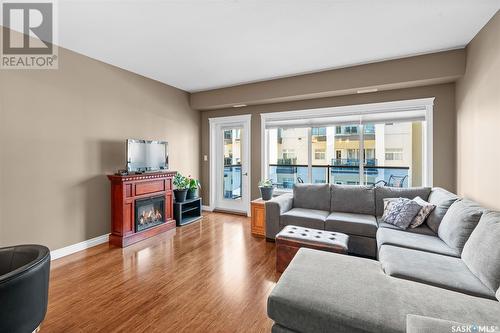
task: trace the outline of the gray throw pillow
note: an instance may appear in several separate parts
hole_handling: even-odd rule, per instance
[[[465,244],[478,223],[483,213],[484,209],[473,201],[465,199],[459,199],[452,204],[444,216],[439,226],[438,235],[447,245],[461,253]]]
[[[426,220],[426,222],[430,229],[436,233],[438,233],[439,226],[444,216],[448,210],[451,205],[460,198],[458,196],[444,189],[438,187],[434,187],[431,191],[427,201],[431,204],[436,206],[434,210],[430,213]]]
[[[499,295],[500,281],[500,212],[485,212],[482,216],[477,226],[466,243],[461,256],[463,261],[474,275],[485,285],[493,291],[497,291],[497,299]]]
[[[413,220],[410,225],[411,228],[415,228],[418,227],[423,224],[432,211],[434,210],[436,206],[432,204],[431,204],[419,197],[412,199],[421,206],[420,210]]]
[[[384,222],[394,225],[402,229],[407,229],[416,215],[417,215],[421,208],[419,204],[412,200],[405,198],[399,198],[395,203],[390,206],[389,211],[385,215]]]

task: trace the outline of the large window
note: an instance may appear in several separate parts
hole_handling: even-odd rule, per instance
[[[273,181],[278,189],[289,190],[297,183],[366,184],[370,185],[377,184],[396,187],[423,186],[433,186],[433,108],[434,98],[409,100],[323,108],[283,112],[265,113],[261,114],[262,138],[262,174]]]
[[[423,128],[422,121],[406,121],[402,122],[335,125],[320,127],[300,127],[294,128],[288,127],[270,128],[266,130],[268,159],[267,174],[279,189],[291,189],[295,183],[306,182],[319,183],[383,185],[399,187],[418,186],[422,185]]]
[[[268,131],[269,140],[269,144],[267,148],[269,152],[268,176],[276,184],[278,188],[285,189],[291,189],[295,183],[308,181],[308,137],[309,129],[305,128],[276,128]]]

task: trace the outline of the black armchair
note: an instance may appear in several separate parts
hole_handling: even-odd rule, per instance
[[[39,245],[21,245],[9,247],[0,248],[0,332],[18,333],[31,333],[38,327],[43,320],[47,310],[50,263],[50,252],[47,247]]]

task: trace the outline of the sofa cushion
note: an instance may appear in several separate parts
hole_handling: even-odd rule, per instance
[[[373,186],[347,185],[335,185],[331,185],[331,211],[362,214],[366,214],[375,215],[375,191]]]
[[[302,208],[319,210],[330,211],[330,185],[326,184],[295,184],[293,190],[293,197],[294,195],[293,204],[293,208]]]
[[[409,232],[405,231],[386,228],[379,228],[376,235],[378,251],[382,245],[390,245],[423,251],[457,257],[461,256],[457,251],[450,248],[440,238],[435,235],[428,235]]]
[[[406,317],[409,313],[424,316],[437,316],[453,321],[487,323],[500,326],[500,302],[471,296],[415,282],[390,277],[383,273],[377,261],[362,258],[306,249],[300,249],[272,291],[268,299],[267,311],[270,318],[277,324],[297,332],[331,332],[350,333],[383,332],[388,333],[405,332],[406,324]]]
[[[424,224],[416,228],[410,228],[403,231],[407,232],[420,234],[429,235],[436,236],[436,235],[429,227]],[[377,218],[379,228],[385,228],[397,230],[401,230],[401,229],[393,225],[384,222],[379,218]]]
[[[458,196],[444,189],[435,186],[432,190],[427,201],[432,204],[436,206],[435,208],[427,218],[426,222],[429,227],[436,233],[443,218],[449,208],[455,201],[459,199]]]
[[[475,323],[477,322],[462,323],[436,318],[431,317],[408,314],[407,316],[406,329],[406,333],[437,333],[441,332],[445,333],[458,332],[463,332],[463,330],[457,330],[457,328],[465,327],[469,327],[472,333],[472,327],[479,325],[483,326],[489,326],[488,323]]]
[[[424,200],[428,201],[429,193],[430,195],[431,188],[427,187],[401,188],[388,187],[385,186],[381,187],[375,187],[376,216],[382,216],[384,209],[384,205],[383,198],[397,198],[401,197],[405,198],[412,199],[418,196]]]
[[[478,223],[484,210],[484,209],[472,201],[465,199],[459,199],[452,204],[443,218],[439,226],[438,233],[439,237],[452,248],[457,250],[461,253],[465,244]]]
[[[325,220],[329,213],[328,211],[316,210],[312,209],[296,208],[292,208],[292,209],[282,214],[280,218],[280,223],[281,227],[288,225],[293,225],[323,230],[325,229]]]
[[[337,212],[333,212],[326,217],[325,226],[325,230],[338,232],[345,233],[349,235],[353,235],[364,236],[368,237],[375,238],[377,230],[377,225],[376,218],[372,215]]]
[[[459,258],[427,252],[388,245],[384,245],[380,248],[379,255],[379,260],[385,273],[390,276],[418,282],[475,296],[495,299],[494,293],[479,280],[467,267],[463,261]]]
[[[462,253],[462,259],[471,271],[488,287],[495,292],[500,286],[500,212],[486,212],[481,218],[477,226],[466,243]]]

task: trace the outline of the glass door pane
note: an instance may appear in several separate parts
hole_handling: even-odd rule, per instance
[[[241,140],[242,128],[234,128],[230,129],[223,129],[223,190],[223,198],[230,200],[241,200],[242,196],[242,162],[241,158],[242,156],[241,147],[242,149]]]
[[[360,140],[359,125],[341,125],[332,127],[331,152],[332,157],[330,171],[330,183],[337,184],[342,184],[355,185],[360,183],[360,173],[359,169],[360,155]]]
[[[269,144],[268,149],[269,157],[268,176],[278,189],[292,189],[295,183],[308,182],[308,128],[276,128],[268,130],[268,138]]]

